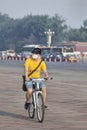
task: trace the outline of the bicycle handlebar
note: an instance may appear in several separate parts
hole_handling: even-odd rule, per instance
[[[54,77],[49,77],[47,78],[39,78],[29,79],[32,81],[41,81],[48,80],[52,80],[53,78]]]
[[[53,77],[49,77],[47,78],[43,78],[46,80],[53,80]]]

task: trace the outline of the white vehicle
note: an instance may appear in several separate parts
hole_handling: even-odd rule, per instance
[[[16,55],[15,51],[13,50],[7,50],[6,53],[7,57],[15,57]]]
[[[0,57],[5,58],[7,57],[6,51],[0,51]]]
[[[39,47],[39,45],[26,45],[21,48],[21,52],[31,52],[35,47]]]
[[[22,47],[21,50],[21,56],[25,58],[29,58],[31,55],[32,50],[36,47],[39,47],[39,45],[26,45]]]

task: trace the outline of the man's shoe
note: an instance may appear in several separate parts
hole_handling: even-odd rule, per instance
[[[45,107],[46,110],[48,106],[47,105],[43,106]]]
[[[25,102],[24,108],[27,110],[30,104],[30,103]]]

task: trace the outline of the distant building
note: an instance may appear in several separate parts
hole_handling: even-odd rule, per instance
[[[87,42],[77,42],[76,45],[76,51],[85,52],[87,52]]]
[[[87,42],[63,42],[65,43],[61,43],[57,46],[62,46],[60,45],[65,46],[71,47],[72,46],[73,47],[75,51],[86,52],[87,52]]]

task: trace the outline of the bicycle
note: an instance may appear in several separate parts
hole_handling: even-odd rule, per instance
[[[30,104],[28,108],[28,112],[29,118],[34,118],[35,116],[35,112],[36,110],[37,118],[40,123],[43,122],[44,118],[45,110],[45,105],[43,99],[42,92],[39,87],[39,83],[40,81],[44,81],[48,79],[45,78],[40,78],[36,79],[32,79],[32,83],[33,91],[31,98]]]

